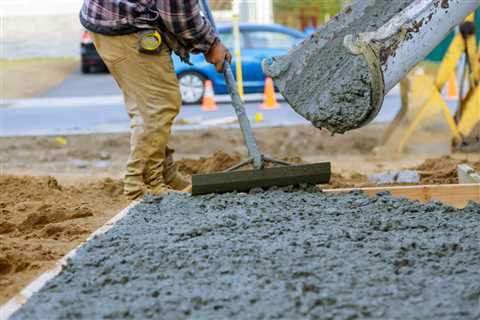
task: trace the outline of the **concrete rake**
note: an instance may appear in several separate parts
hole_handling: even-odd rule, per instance
[[[224,75],[232,101],[240,126],[246,146],[248,150],[249,158],[235,166],[223,172],[219,173],[195,175],[192,178],[192,194],[197,195],[213,193],[221,193],[237,191],[247,191],[254,188],[262,188],[309,184],[312,185],[329,183],[331,175],[331,167],[330,163],[322,163],[302,165],[294,165],[284,161],[274,159],[263,155],[260,151],[257,143],[241,97],[240,97],[230,64],[225,61],[224,71]],[[215,23],[210,9],[207,0],[201,0],[202,8],[206,17],[215,29]],[[250,165],[254,168],[250,170],[239,170]],[[273,167],[267,167],[268,163],[274,165]]]

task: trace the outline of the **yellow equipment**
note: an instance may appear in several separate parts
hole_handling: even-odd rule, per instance
[[[431,95],[421,107],[413,120],[408,126],[402,137],[398,146],[398,151],[402,152],[418,126],[421,123],[432,108],[440,108],[449,125],[453,137],[453,146],[457,148],[471,148],[473,144],[480,144],[480,53],[478,49],[474,20],[474,15],[472,13],[460,27],[460,32],[456,35],[447,52],[444,59],[441,64],[435,80],[431,81],[427,76],[421,76],[416,79],[424,86],[430,87],[431,91]],[[448,106],[441,94],[441,91],[456,72],[457,66],[465,53],[467,62],[464,69],[464,75],[460,78],[459,106],[457,112],[453,117],[449,110]],[[388,129],[385,137],[384,142],[388,140],[392,133],[398,126],[401,120],[406,114],[406,97],[402,94],[402,108],[399,114]],[[467,80],[469,89],[465,91],[464,84]]]

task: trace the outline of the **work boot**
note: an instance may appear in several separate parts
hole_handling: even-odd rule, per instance
[[[155,186],[149,186],[147,192],[148,195],[155,196],[161,196],[165,195],[170,192],[175,191],[167,185],[163,183],[161,183]]]
[[[166,149],[166,158],[164,164],[164,173],[163,175],[166,182],[169,186],[175,190],[179,191],[183,191],[191,185],[191,179],[185,176],[178,171],[178,167],[174,161],[173,156],[175,150],[167,146]]]
[[[124,191],[124,194],[129,200],[134,201],[139,200],[143,198],[145,193],[143,189],[138,189],[140,190],[130,191]]]
[[[128,199],[133,201],[136,200],[143,198],[145,192],[145,188],[143,180],[143,178],[138,176],[130,175],[126,174],[124,178],[124,194]]]
[[[187,188],[191,186],[191,179],[188,178],[184,176],[184,175],[177,171],[175,175],[169,180],[167,180],[167,184],[172,188],[175,190],[179,191],[183,191],[187,189]]]

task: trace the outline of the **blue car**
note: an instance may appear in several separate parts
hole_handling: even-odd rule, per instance
[[[290,28],[278,25],[264,25],[244,24],[240,26],[241,36],[241,51],[244,88],[245,93],[263,93],[265,77],[261,67],[261,60],[274,56],[287,54],[288,50],[305,38],[305,34]],[[188,104],[201,103],[205,90],[204,84],[206,80],[211,80],[216,94],[227,94],[227,88],[222,74],[217,73],[213,65],[208,64],[202,55],[191,55],[192,65],[185,64],[175,54],[172,55],[177,75],[179,79],[183,103]],[[95,48],[90,35],[86,30],[82,36],[81,49],[82,73],[89,73],[95,70],[107,70]],[[223,42],[233,54],[234,50],[232,27],[227,25],[217,28]],[[233,71],[236,67],[234,58],[233,63]]]
[[[305,34],[290,28],[278,25],[264,25],[244,24],[240,26],[241,40],[241,54],[243,77],[244,93],[260,93],[264,91],[265,77],[261,65],[263,59],[271,57],[285,54],[293,47],[305,38]],[[200,103],[203,97],[205,91],[204,80],[211,80],[216,94],[228,94],[227,87],[222,74],[217,73],[214,66],[207,63],[202,55],[191,55],[192,66],[184,63],[174,54],[173,59],[177,75],[179,80],[183,103],[188,104]],[[234,43],[233,39],[232,26],[219,26],[218,31],[221,39],[231,52],[234,53]],[[236,67],[234,58],[232,63],[233,71]]]

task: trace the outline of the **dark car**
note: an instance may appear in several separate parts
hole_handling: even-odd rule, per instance
[[[269,57],[287,54],[288,50],[297,44],[305,38],[305,34],[290,28],[279,25],[266,25],[242,24],[240,28],[241,34],[241,53],[244,89],[245,93],[256,93],[264,91],[265,76],[261,67],[262,60]],[[192,65],[185,64],[175,55],[173,55],[174,66],[179,80],[183,103],[198,103],[202,100],[205,90],[205,80],[211,80],[216,94],[226,94],[228,91],[222,74],[217,73],[213,65],[207,63],[202,55],[192,55],[191,59]],[[82,41],[82,72],[87,73],[94,69],[106,69],[104,64],[96,51],[89,34],[85,32]],[[225,25],[218,28],[220,37],[227,47],[234,53],[232,25]],[[235,70],[236,58],[232,63],[233,70]]]
[[[84,31],[82,36],[81,43],[81,67],[82,73],[86,74],[95,71],[108,71],[103,61],[97,52],[90,34],[88,31]]]

